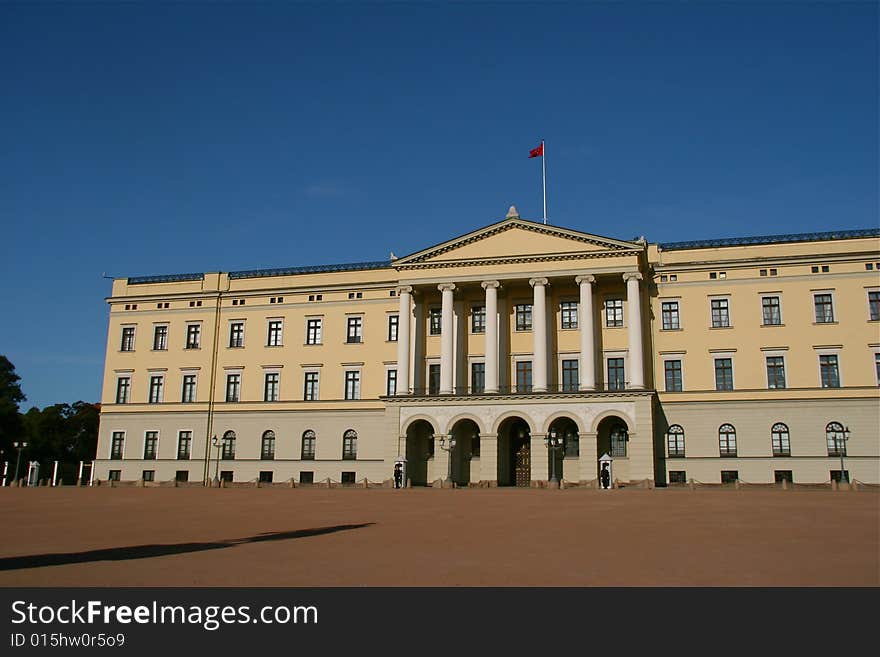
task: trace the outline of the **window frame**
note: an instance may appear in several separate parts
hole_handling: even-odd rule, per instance
[[[303,401],[316,401],[320,400],[320,369],[303,369]],[[310,387],[313,383],[313,396],[310,396]],[[313,374],[314,378],[314,381],[309,381]]]
[[[844,438],[838,441],[842,445],[842,451],[837,441],[832,442],[832,433],[835,434],[845,435],[845,428],[843,423],[833,420],[826,424],[825,430],[826,440],[827,457],[847,457],[847,442]]]
[[[787,424],[783,422],[775,422],[771,427],[771,449],[773,457],[790,457],[791,453],[790,430]]]
[[[153,338],[152,351],[168,351],[168,339],[170,330],[169,325],[166,321],[162,323],[154,323],[154,334]],[[164,329],[164,331],[161,335],[163,339],[160,341],[160,331]]]
[[[267,337],[265,347],[283,347],[283,328],[284,322],[283,318],[276,318],[267,318],[266,323]]]
[[[125,404],[130,403],[131,397],[131,381],[132,377],[129,373],[124,375],[117,375],[115,399],[115,404]],[[122,383],[123,381],[127,382],[123,387]]]
[[[275,460],[276,442],[276,435],[275,431],[271,429],[266,429],[261,435],[260,461]]]
[[[196,372],[190,371],[183,371],[181,374],[181,403],[195,403],[197,400],[197,384],[198,376]],[[191,393],[190,395],[187,394],[188,390],[188,378],[192,378]]]
[[[342,454],[342,460],[357,460],[358,446],[358,436],[356,431],[352,429],[348,429],[343,433]]]
[[[192,460],[192,444],[193,430],[178,430],[178,437],[176,455],[176,460],[180,461],[183,460]],[[181,448],[184,443],[184,434],[189,434],[186,438],[186,450],[182,452]]]
[[[730,423],[724,423],[719,426],[717,433],[718,435],[719,458],[736,458],[738,454],[737,439],[735,426]],[[728,426],[731,430],[725,430]]]
[[[264,394],[263,399],[264,402],[278,402],[281,400],[280,391],[280,371],[276,369],[265,369],[263,373],[264,384],[263,389]],[[270,383],[273,385],[271,392],[275,393],[270,397]],[[275,376],[274,381],[270,382],[270,378]]]
[[[312,461],[316,460],[316,447],[317,437],[316,432],[312,429],[305,429],[301,436],[301,445],[300,460],[305,461]]]
[[[681,321],[681,302],[680,298],[660,298],[661,331],[678,331],[682,330]],[[667,312],[666,305],[674,305],[674,312]],[[669,315],[670,321],[670,325],[667,327],[667,314]],[[673,324],[672,319],[674,319],[674,326]]]
[[[486,324],[487,320],[486,315],[486,309],[485,304],[472,304],[470,307],[470,334],[484,334],[486,331]]]
[[[164,402],[165,373],[159,374],[152,372],[148,372],[149,378],[149,382],[147,402],[150,404],[160,404]],[[158,385],[155,384],[158,379]]]
[[[202,325],[200,321],[198,322],[186,322],[185,341],[184,350],[197,350],[201,348],[201,331]],[[191,341],[191,337],[195,336],[195,342]]]
[[[240,403],[242,395],[243,373],[241,370],[226,370],[226,375],[225,390],[224,397],[225,403]],[[236,377],[235,385],[231,387],[233,377]],[[235,395],[230,395],[230,390],[234,391]]]
[[[777,292],[759,293],[759,297],[761,309],[761,326],[784,326],[782,300],[782,294]],[[765,313],[765,300],[770,300],[775,298],[776,302],[776,311],[778,315],[778,323],[767,322],[767,317]],[[772,308],[775,307],[771,305],[768,307]]]
[[[125,325],[121,325],[120,344],[119,351],[128,353],[135,351],[136,332],[136,325],[132,324],[127,324]],[[130,336],[130,340],[126,339]]]
[[[144,430],[144,440],[143,445],[142,460],[158,460],[159,438],[159,431],[154,429]],[[151,445],[152,449],[148,450]]]
[[[386,368],[385,389],[386,396],[397,396],[397,387],[398,371],[396,366]],[[393,384],[393,391],[392,388],[392,382]]]
[[[514,383],[514,389],[516,393],[525,394],[532,393],[534,386],[534,380],[533,355],[526,355],[524,356],[515,358],[512,372]],[[520,377],[521,371],[525,380],[527,377],[527,383],[524,379],[523,385],[520,385]]]
[[[880,287],[870,287],[866,289],[866,297],[868,304],[868,322],[880,322]],[[877,315],[873,317],[872,310],[872,306],[871,295],[873,294],[878,296],[875,303]]]
[[[571,354],[560,354],[559,359],[559,389],[563,392],[577,392],[580,388],[580,360],[579,355],[573,358]],[[570,365],[566,368],[567,363],[574,363],[574,368]],[[573,371],[574,377],[573,382],[571,375]]]
[[[126,437],[126,431],[112,431],[111,434],[110,449],[109,460],[124,460],[124,456]]]
[[[625,305],[626,307],[625,298],[617,296],[608,296],[603,299],[603,312],[602,312],[604,328],[624,328],[626,324]],[[609,311],[613,310],[615,315],[613,322],[609,320]],[[618,310],[617,305],[619,302],[619,325],[616,315]],[[609,305],[614,303],[614,306]]]
[[[305,339],[304,344],[307,346],[317,346],[323,344],[323,316],[307,316],[305,319]]]
[[[344,400],[348,401],[361,400],[361,368],[356,369],[345,369],[343,378],[344,382]],[[352,384],[351,391],[349,387],[350,382]],[[352,396],[348,396],[350,391]]]
[[[604,353],[604,389],[607,391],[623,391],[627,390],[628,383],[627,379],[628,375],[628,359],[625,353]],[[617,361],[621,361],[620,369],[622,373],[622,385],[618,387],[611,387],[611,360]]]
[[[428,308],[428,315],[427,319],[428,327],[428,336],[437,336],[442,335],[442,307],[440,306],[433,305]]]
[[[387,317],[387,329],[386,342],[399,342],[399,332],[400,318],[399,313],[389,313]]]
[[[229,333],[228,331],[228,336],[227,348],[237,349],[240,348],[244,348],[245,344],[245,320],[229,320],[228,325]],[[236,332],[236,327],[240,327],[239,344],[235,343]]]
[[[817,351],[817,359],[819,379],[819,387],[823,389],[838,389],[843,387],[842,377],[840,352],[837,350],[833,351]],[[825,386],[825,377],[823,371],[822,362],[823,358],[830,358],[834,357],[834,369],[836,380],[836,385]]]
[[[578,301],[573,299],[563,299],[559,301],[559,324],[560,330],[577,330],[580,326],[580,305]]]
[[[824,289],[822,290],[811,290],[813,305],[813,325],[838,324],[835,294],[833,289]],[[817,297],[824,296],[830,297],[827,306],[831,311],[830,319],[825,319],[819,321],[817,302]],[[822,316],[827,318],[827,315]],[[825,305],[823,301],[823,306]]]
[[[713,378],[715,385],[714,390],[723,392],[736,390],[736,385],[734,357],[733,354],[719,353],[717,354],[712,354],[713,370]],[[718,374],[718,362],[725,360],[730,361],[730,387],[719,387]]]
[[[686,458],[685,435],[683,427],[678,424],[673,424],[668,427],[665,433],[667,452],[667,458]],[[675,436],[674,441],[674,449],[673,446],[673,436]]]
[[[662,358],[663,366],[663,372],[664,392],[684,392],[684,376],[683,357],[679,355],[675,356],[670,356]],[[668,363],[678,363],[678,388],[676,389],[669,387],[668,368]]]
[[[708,297],[709,301],[709,329],[729,329],[734,327],[732,315],[732,302],[731,295],[712,295]],[[726,304],[723,310],[726,312],[726,324],[715,324],[715,309],[714,304],[722,302]]]
[[[236,442],[237,437],[234,430],[227,430],[223,435],[221,443],[221,448],[220,461],[228,461],[235,460]]]
[[[786,358],[784,353],[764,352],[766,385],[768,390],[783,390],[788,388],[787,369],[787,365]],[[782,385],[771,385],[771,378],[770,359],[778,359],[781,361]]]
[[[363,336],[364,314],[359,314],[355,315],[346,315],[346,344],[364,344]]]
[[[533,302],[520,302],[513,304],[514,316],[514,326],[515,332],[531,332],[533,329]]]

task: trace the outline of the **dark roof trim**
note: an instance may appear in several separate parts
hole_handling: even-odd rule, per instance
[[[781,243],[822,241],[874,237],[880,237],[880,228],[872,228],[868,229],[855,229],[825,232],[821,232],[728,238],[674,242],[660,243],[659,248],[665,251],[706,248],[712,248]]]
[[[229,279],[235,279],[282,276],[304,274],[327,273],[390,268],[391,261],[370,261],[365,262],[323,265],[315,265],[295,267],[236,271],[229,273]]]
[[[200,281],[204,280],[204,273],[190,273],[186,274],[157,275],[151,276],[129,277],[127,282],[130,285],[156,283],[179,282],[190,281]]]

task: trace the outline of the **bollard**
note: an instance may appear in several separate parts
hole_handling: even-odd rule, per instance
[[[782,480],[782,489],[784,490],[788,490],[788,480],[784,478]]]

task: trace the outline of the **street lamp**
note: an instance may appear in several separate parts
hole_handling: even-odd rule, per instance
[[[847,425],[844,429],[843,436],[838,433],[835,434],[835,442],[841,462],[840,479],[840,483],[849,483],[849,478],[846,473],[844,467],[844,456],[846,448],[846,441],[848,441],[850,437],[850,431]],[[838,440],[843,442],[843,445],[838,444]]]
[[[454,436],[450,436],[448,443],[448,448],[446,445],[447,440],[442,435],[440,438],[440,449],[448,453],[448,470],[447,479],[454,487],[454,482],[452,482],[452,461],[453,455],[452,453],[456,445],[456,440]]]
[[[212,438],[212,442],[213,446],[217,449],[217,456],[215,468],[214,484],[217,485],[219,484],[219,473],[220,451],[222,446],[222,442],[218,438],[216,434]]]
[[[551,429],[548,436],[544,440],[545,446],[547,446],[550,455],[551,463],[551,481],[558,485],[558,478],[556,474],[555,463],[555,454],[564,448],[564,440],[555,429]]]
[[[19,479],[18,475],[21,455],[22,450],[27,447],[28,444],[27,441],[16,441],[12,444],[17,450],[17,455],[16,466],[14,475],[13,486],[17,485]]]

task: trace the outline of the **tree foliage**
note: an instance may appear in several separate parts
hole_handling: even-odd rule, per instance
[[[11,451],[13,442],[21,437],[22,428],[19,404],[26,400],[19,383],[20,377],[16,374],[14,366],[5,355],[0,355],[0,448],[8,453]]]

